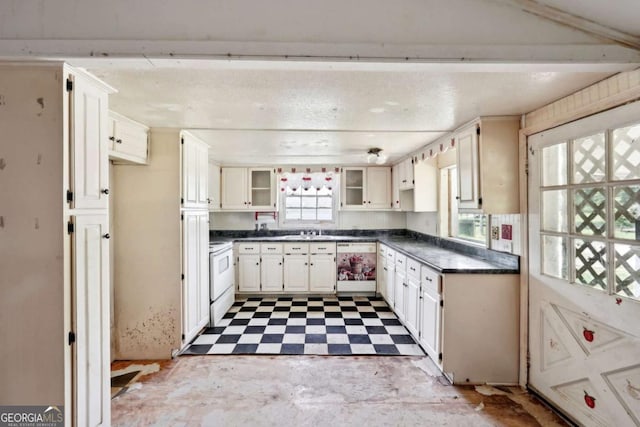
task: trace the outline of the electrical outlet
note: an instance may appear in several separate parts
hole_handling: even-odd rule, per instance
[[[491,229],[491,239],[494,240],[499,240],[499,234],[500,228],[497,226],[492,226]]]

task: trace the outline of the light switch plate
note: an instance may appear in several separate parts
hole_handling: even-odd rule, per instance
[[[499,240],[499,234],[500,230],[499,226],[492,226],[491,229],[491,239],[494,240]]]

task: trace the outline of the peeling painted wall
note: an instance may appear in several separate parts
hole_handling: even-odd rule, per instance
[[[0,404],[33,404],[62,405],[64,401],[64,269],[65,249],[63,190],[63,111],[61,67],[18,67],[0,65],[0,344]]]

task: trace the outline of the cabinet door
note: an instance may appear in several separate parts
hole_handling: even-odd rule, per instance
[[[400,192],[400,179],[401,181],[400,174],[401,164],[398,164],[392,167],[392,194],[393,210],[401,210],[402,206],[401,207]]]
[[[262,255],[261,260],[261,290],[264,292],[283,292],[283,255]]]
[[[260,287],[261,272],[260,265],[260,255],[239,255],[239,277],[238,288],[240,292],[260,292]]]
[[[284,288],[285,292],[305,292],[309,290],[309,255],[291,255],[287,254],[284,258]]]
[[[237,210],[243,210],[248,208],[247,187],[247,172],[246,168],[227,168],[223,167],[221,175],[221,205],[222,209]]]
[[[181,147],[182,165],[182,205],[186,208],[208,208],[208,146],[203,142],[196,139],[192,136],[188,134],[183,134]]]
[[[362,209],[366,208],[366,168],[343,168],[342,180],[341,209]]]
[[[208,184],[209,197],[208,202],[209,210],[219,210],[221,207],[221,202],[220,195],[221,189],[220,185],[221,181],[221,167],[213,163],[209,163],[208,173],[209,177],[209,186]]]
[[[335,291],[336,281],[336,266],[335,255],[331,254],[315,254],[310,256],[309,260],[310,264],[309,271],[309,283],[310,291],[317,292],[331,293]]]
[[[391,171],[389,167],[369,167],[366,172],[367,183],[366,187],[367,191],[367,195],[366,199],[367,203],[367,208],[372,209],[389,209],[392,207],[391,200]]]
[[[411,334],[418,340],[419,334],[419,324],[420,302],[420,280],[409,276],[408,275],[406,283],[407,284],[404,288],[405,318],[405,325]]]
[[[387,271],[386,262],[386,254],[379,253],[377,261],[377,273],[378,271],[377,280],[377,290],[380,295],[387,301],[387,296],[386,269]]]
[[[73,195],[72,208],[79,209],[108,209],[108,187],[109,183],[108,164],[108,98],[106,93],[78,76],[74,81],[71,106],[72,110],[71,117],[72,122],[70,178]]]
[[[131,122],[109,118],[113,126],[113,140],[110,140],[110,146],[112,143],[112,157],[120,158],[142,164],[146,164],[148,151],[148,133],[146,128]]]
[[[421,292],[422,297],[421,301],[419,333],[420,333],[420,343],[432,360],[438,364],[442,363],[439,358],[440,348],[440,333],[441,317],[440,296],[436,291],[424,286]]]
[[[387,263],[383,270],[385,274],[386,290],[387,288],[386,295],[386,299],[390,307],[393,308],[395,305],[395,269],[393,263]]]
[[[253,168],[248,170],[249,189],[248,189],[250,198],[247,202],[248,206],[257,210],[273,210],[276,208],[275,195],[275,170],[266,168]]]
[[[109,247],[107,238],[108,228],[108,215],[80,215],[72,218],[75,228],[72,243],[73,274],[72,299],[76,340],[73,351],[75,403],[77,412],[76,425],[99,426],[110,424],[110,351],[109,336],[110,314]]]
[[[404,323],[405,319],[405,308],[404,297],[405,293],[404,288],[407,284],[406,283],[406,275],[404,272],[396,270],[395,276],[394,291],[394,310],[399,319]]]
[[[458,207],[463,208],[478,209],[479,205],[478,155],[478,150],[477,127],[472,126],[456,136],[457,154],[458,201]]]
[[[196,335],[209,321],[208,254],[208,212],[184,212],[182,236],[183,240],[183,292],[182,299],[184,344],[190,342]]]

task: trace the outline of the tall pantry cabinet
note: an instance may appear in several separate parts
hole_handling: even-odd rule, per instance
[[[114,195],[115,259],[114,278],[116,346],[118,359],[167,359],[184,346],[208,321],[209,294],[208,287],[208,146],[188,133],[173,129],[152,129],[150,136],[150,156],[147,166],[123,165],[114,166],[114,180],[117,191]]]
[[[114,90],[88,74],[59,63],[7,63],[0,63],[0,179],[0,306],[1,341],[8,344],[0,354],[0,382],[11,387],[0,387],[0,403],[11,405],[64,405],[64,420],[75,425],[97,426],[110,424],[109,283],[109,194],[107,122],[108,112],[108,94]]]

